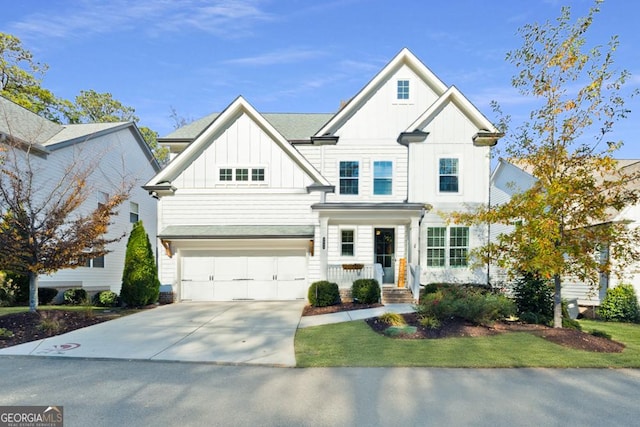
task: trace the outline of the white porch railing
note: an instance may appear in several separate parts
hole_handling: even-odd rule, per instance
[[[407,279],[407,286],[411,291],[414,299],[417,303],[419,301],[420,285],[420,265],[408,264],[408,271],[409,273]]]
[[[360,269],[346,269],[341,265],[329,265],[327,269],[327,281],[336,283],[341,288],[351,287],[354,281],[360,279],[373,279],[377,280],[379,284],[382,284],[383,278],[383,270],[381,264],[366,264]]]

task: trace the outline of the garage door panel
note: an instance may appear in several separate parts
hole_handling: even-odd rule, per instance
[[[291,252],[277,254],[272,252],[267,255],[260,255],[265,252],[247,251],[242,255],[237,251],[227,256],[212,252],[210,256],[183,256],[183,277],[181,299],[199,301],[213,300],[222,301],[245,299],[268,300],[283,300],[302,299],[306,298],[307,284],[307,260],[306,255],[297,255]]]

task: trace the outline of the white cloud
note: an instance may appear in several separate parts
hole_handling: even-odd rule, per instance
[[[38,38],[63,38],[84,37],[95,34],[103,34],[135,28],[142,28],[150,34],[171,31],[183,31],[193,29],[227,38],[234,38],[247,33],[248,29],[256,22],[274,19],[271,15],[260,9],[257,0],[138,0],[134,2],[123,0],[113,0],[104,3],[87,0],[72,2],[69,8],[31,14],[22,20],[9,25],[10,31],[25,39]]]
[[[223,63],[233,65],[263,66],[279,64],[299,62],[304,60],[313,59],[324,56],[324,52],[312,49],[286,49],[269,52],[247,57],[232,59],[224,61]]]

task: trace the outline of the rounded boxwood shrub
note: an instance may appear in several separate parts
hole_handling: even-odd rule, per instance
[[[58,294],[58,290],[54,288],[50,288],[44,287],[40,288],[39,286],[38,291],[38,300],[40,305],[43,305],[50,304]]]
[[[313,283],[308,290],[308,299],[311,305],[315,307],[323,307],[338,304],[340,303],[340,298],[338,284],[326,281],[318,281]]]
[[[93,305],[103,307],[115,307],[118,303],[118,296],[115,292],[108,290],[98,292],[94,295],[92,301]]]
[[[86,290],[79,288],[72,288],[64,291],[63,300],[65,304],[74,305],[78,305],[86,303],[88,300],[88,296]]]
[[[597,314],[604,320],[609,321],[632,322],[640,322],[640,311],[637,297],[634,289],[632,285],[623,284],[613,288],[607,289],[605,297],[600,306],[597,310]]]
[[[354,281],[352,285],[352,295],[353,301],[357,303],[368,304],[372,304],[380,302],[380,287],[378,283],[375,279],[359,279]]]

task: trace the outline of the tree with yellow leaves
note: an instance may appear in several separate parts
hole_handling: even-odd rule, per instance
[[[507,54],[507,58],[518,70],[511,83],[522,95],[539,101],[526,122],[514,130],[508,129],[509,116],[500,118],[507,135],[506,153],[509,160],[535,177],[536,181],[532,187],[515,195],[505,204],[482,208],[471,214],[458,213],[453,218],[456,222],[502,224],[510,226],[510,230],[475,253],[485,261],[495,263],[513,274],[525,272],[554,281],[554,327],[562,327],[562,277],[574,276],[588,283],[597,283],[601,273],[610,273],[614,264],[620,268],[638,259],[638,234],[623,223],[612,222],[613,214],[639,201],[638,189],[628,183],[640,179],[637,169],[621,168],[613,156],[623,143],[606,140],[616,122],[627,117],[629,112],[625,107],[627,72],[614,69],[614,54],[620,41],[613,36],[606,46],[589,46],[586,36],[603,1],[596,1],[586,16],[572,21],[570,7],[564,7],[556,23],[527,24],[518,31],[524,41],[522,47]],[[597,248],[607,248],[609,256],[603,259],[596,256]]]

